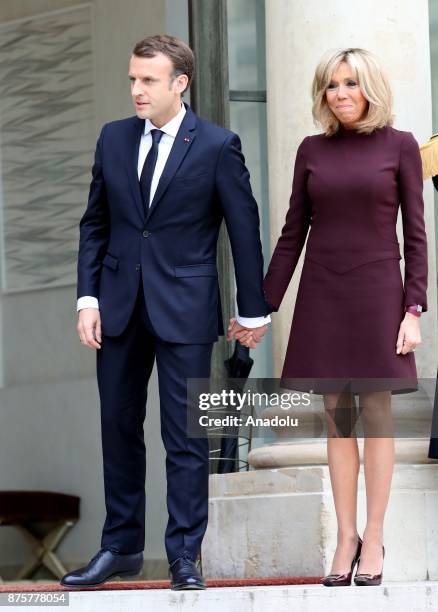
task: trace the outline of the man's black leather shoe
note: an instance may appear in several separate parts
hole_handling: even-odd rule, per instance
[[[187,557],[180,557],[173,562],[170,566],[169,569],[171,577],[171,586],[172,590],[206,589],[205,582],[194,561]]]
[[[103,583],[110,579],[118,576],[120,577],[135,576],[142,572],[143,564],[143,552],[131,554],[118,554],[114,553],[109,549],[103,548],[92,558],[88,565],[68,573],[61,579],[60,584],[67,587],[80,587],[95,586]]]

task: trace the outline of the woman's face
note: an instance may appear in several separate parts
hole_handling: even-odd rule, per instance
[[[326,90],[326,95],[327,103],[330,109],[345,128],[352,128],[356,122],[363,118],[367,111],[368,103],[361,90],[351,67],[345,62],[341,62],[337,70],[333,73],[332,78]]]

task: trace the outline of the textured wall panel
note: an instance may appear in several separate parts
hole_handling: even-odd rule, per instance
[[[2,285],[5,290],[22,289],[75,282],[75,265],[78,243],[78,221],[85,206],[89,183],[94,141],[92,48],[91,41],[91,10],[88,5],[66,11],[50,13],[34,18],[3,24],[0,28],[0,134],[2,169],[3,235],[4,256]]]

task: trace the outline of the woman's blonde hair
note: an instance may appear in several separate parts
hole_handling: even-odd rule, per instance
[[[312,94],[313,102],[312,113],[316,125],[321,126],[327,136],[331,136],[339,130],[340,123],[327,104],[326,91],[334,73],[341,62],[345,62],[352,68],[362,92],[368,103],[368,109],[365,118],[356,124],[357,132],[370,133],[378,128],[393,124],[392,109],[392,95],[388,79],[376,56],[364,49],[358,48],[347,48],[328,52],[321,60],[316,69],[312,85]]]

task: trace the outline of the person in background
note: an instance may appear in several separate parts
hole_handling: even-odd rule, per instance
[[[420,146],[420,151],[422,159],[423,171],[423,179],[431,178],[435,189],[438,193],[438,134],[435,134],[425,143]],[[432,459],[438,459],[438,438],[433,435],[438,433],[438,368],[435,389],[435,394],[430,441],[428,453],[428,457]]]

